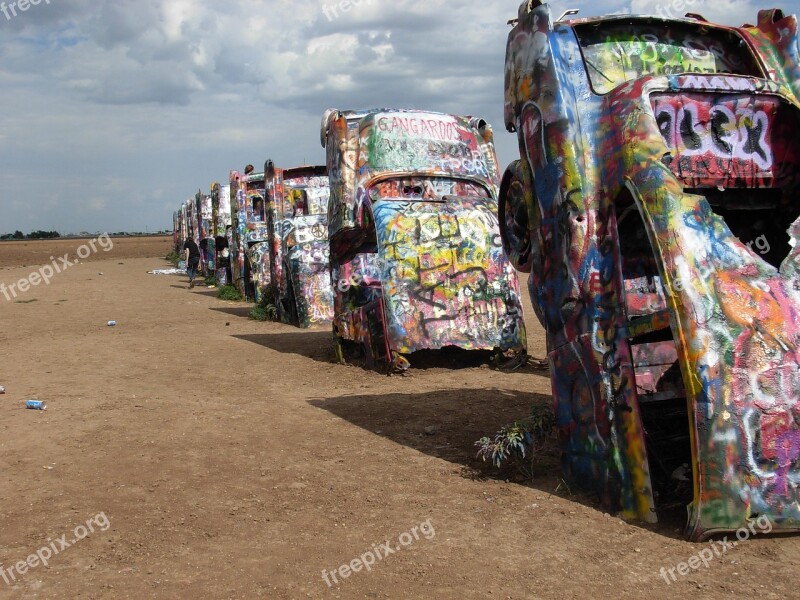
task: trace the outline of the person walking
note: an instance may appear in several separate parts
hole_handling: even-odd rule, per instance
[[[187,274],[189,278],[189,287],[191,290],[194,286],[194,279],[197,274],[197,269],[199,265],[201,257],[200,249],[193,239],[187,236],[183,246],[187,268]]]

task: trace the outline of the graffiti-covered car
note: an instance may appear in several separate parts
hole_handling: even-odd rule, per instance
[[[518,136],[521,159],[508,168],[501,184],[500,215],[505,249],[518,269],[528,273],[533,306],[546,330],[554,401],[566,474],[599,494],[605,504],[628,518],[652,521],[671,508],[688,506],[687,535],[695,539],[749,525],[758,517],[769,519],[777,530],[796,530],[800,525],[800,308],[799,254],[800,72],[796,18],[774,10],[760,11],[756,26],[722,27],[691,14],[684,19],[620,16],[554,21],[548,6],[524,1],[508,38],[505,79],[505,125]]]
[[[351,351],[364,357],[367,367],[402,371],[409,366],[408,355],[418,351],[455,347],[471,350],[497,350],[518,361],[525,353],[525,334],[516,274],[503,253],[496,214],[498,170],[490,125],[481,119],[410,110],[377,109],[363,112],[329,110],[323,117],[321,137],[326,150],[330,185],[329,229],[332,282],[334,286],[334,335],[341,358]]]
[[[230,255],[233,283],[245,299],[260,301],[262,293],[270,284],[270,258],[267,227],[264,174],[254,172],[253,167],[248,164],[244,174],[232,170],[229,175],[231,206],[232,236],[230,247]]]
[[[196,219],[197,228],[196,233],[196,241],[201,252],[201,265],[200,270],[203,275],[207,276],[213,274],[216,269],[216,259],[214,235],[214,226],[212,196],[201,193],[199,189],[195,196],[193,208]]]
[[[181,255],[182,253],[184,243],[188,234],[186,203],[181,203],[180,207],[173,215],[174,228],[173,235],[173,249],[176,255]]]
[[[224,285],[231,281],[229,243],[227,234],[231,225],[230,185],[221,185],[217,182],[213,182],[210,187],[210,195],[212,207],[212,229],[214,260],[214,272],[209,274],[214,274],[217,285]],[[209,252],[213,251],[209,247]]]
[[[265,168],[268,203],[268,221],[272,291],[279,318],[284,322],[303,327],[333,320],[333,291],[330,278],[327,213],[329,200],[327,171],[325,166],[304,166],[286,169],[277,168],[272,161],[267,161]]]

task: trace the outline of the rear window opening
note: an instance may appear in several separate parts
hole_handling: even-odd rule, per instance
[[[606,94],[626,82],[644,77],[699,73],[706,74],[731,74],[763,78],[763,74],[753,54],[742,37],[736,32],[689,22],[656,20],[644,18],[634,18],[595,23],[574,25],[593,90],[599,94]]]

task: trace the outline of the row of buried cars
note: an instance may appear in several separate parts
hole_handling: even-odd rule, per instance
[[[514,271],[526,273],[534,312],[544,327],[564,474],[624,517],[651,522],[678,506],[688,510],[686,534],[694,540],[769,518],[775,531],[800,529],[800,217],[800,56],[797,19],[778,10],[760,10],[756,23],[736,28],[715,25],[695,14],[677,19],[626,15],[581,19],[572,10],[556,19],[548,6],[533,0],[521,4],[507,41],[505,76],[505,127],[518,135],[520,157],[499,178],[489,126],[481,120],[416,111],[326,111],[321,140],[327,151],[326,166],[303,171],[320,185],[289,187],[268,162],[263,190],[265,234],[243,217],[240,198],[247,198],[250,179],[232,177],[233,229],[238,237],[234,279],[255,282],[292,281],[291,251],[298,244],[319,249],[306,282],[319,275],[319,306],[295,310],[300,323],[330,315],[339,353],[361,352],[371,364],[403,369],[410,352],[433,347],[495,348],[512,356],[524,352],[525,333]],[[288,214],[313,213],[310,189],[320,201],[316,230],[291,239],[292,224],[268,232]],[[249,232],[269,247],[250,262]],[[293,283],[277,296],[296,299],[306,292]]]
[[[378,109],[361,111],[327,111],[323,117],[321,142],[327,151],[326,165],[281,168],[269,159],[260,173],[248,165],[244,172],[230,171],[229,186],[212,185],[210,194],[197,193],[174,214],[176,251],[188,236],[199,242],[207,273],[216,273],[217,283],[233,283],[245,298],[274,305],[278,320],[303,327],[331,321],[339,359],[363,360],[367,367],[396,372],[409,368],[408,356],[418,351],[451,348],[492,351],[504,364],[517,365],[525,358],[525,332],[517,276],[502,248],[498,217],[499,174],[490,125],[481,119],[414,110]]]

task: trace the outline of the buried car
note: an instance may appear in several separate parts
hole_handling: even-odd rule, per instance
[[[281,321],[302,327],[308,327],[313,324],[331,321],[333,314],[333,291],[330,278],[327,213],[329,198],[329,182],[325,166],[304,166],[286,169],[276,168],[273,161],[267,161],[265,165],[271,275],[271,287],[278,317]]]
[[[231,206],[232,238],[230,244],[230,258],[233,283],[244,298],[259,302],[264,291],[270,284],[270,270],[268,236],[265,199],[265,179],[263,173],[255,173],[252,165],[247,165],[244,174],[232,170],[229,175]]]
[[[500,218],[505,249],[518,269],[527,273],[535,311],[546,330],[555,409],[565,474],[598,494],[606,506],[627,518],[653,521],[671,508],[688,507],[686,534],[695,540],[768,518],[776,530],[800,529],[800,252],[800,137],[800,70],[796,19],[777,10],[760,11],[756,25],[733,28],[711,24],[696,14],[679,20],[629,15],[554,21],[548,5],[525,1],[509,35],[506,54],[505,125],[518,136],[521,159],[506,170],[500,189]]]
[[[226,235],[231,229],[231,218],[230,189],[228,185],[221,185],[217,182],[213,182],[210,187],[212,207],[212,224],[215,258],[214,262],[215,270],[214,274],[217,285],[225,285],[231,280],[230,269],[229,242]]]
[[[213,275],[216,269],[216,258],[214,234],[213,204],[211,196],[203,194],[199,189],[195,196],[194,210],[197,217],[197,231],[198,245],[201,252],[201,273],[205,276]]]
[[[502,251],[496,214],[498,170],[490,125],[481,119],[410,110],[377,109],[361,112],[328,110],[323,117],[321,139],[326,151],[330,188],[329,224],[331,277],[334,288],[334,336],[340,360],[352,354],[363,357],[368,367],[396,371],[408,369],[408,355],[420,350],[454,347],[470,350],[496,350],[519,362],[525,357],[525,333],[516,275]]]

